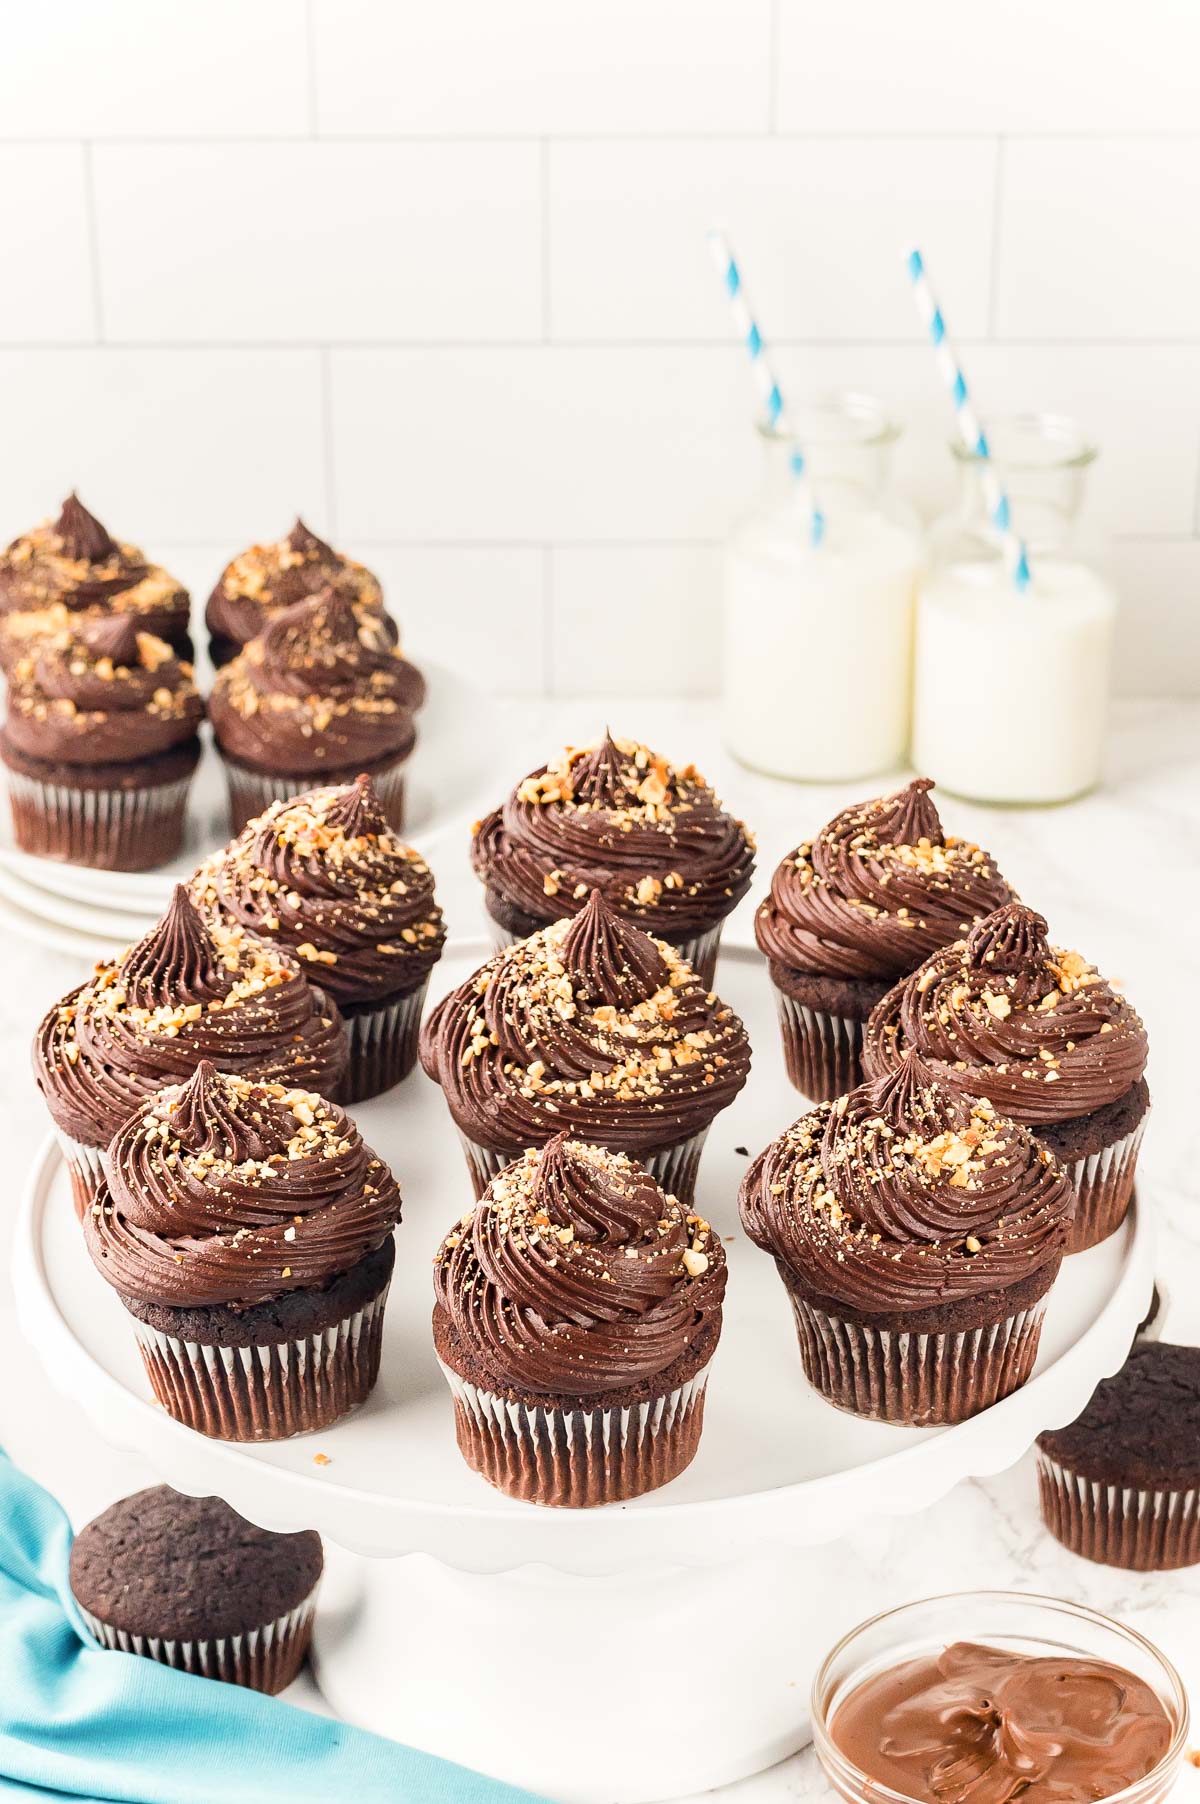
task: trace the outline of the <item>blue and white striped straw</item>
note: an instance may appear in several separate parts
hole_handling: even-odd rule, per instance
[[[967,449],[980,460],[980,476],[992,524],[999,533],[1006,567],[1018,593],[1026,594],[1032,579],[1025,546],[1012,523],[1010,504],[992,459],[986,435],[971,403],[962,369],[951,344],[943,315],[932,289],[920,251],[914,247],[906,253],[906,262],[918,310],[933,345],[938,365],[952,398],[960,435]]]
[[[812,545],[818,546],[824,537],[825,521],[813,495],[805,455],[789,425],[782,390],[771,366],[761,334],[751,312],[739,267],[725,234],[715,229],[708,233],[709,250],[727,293],[737,335],[749,354],[752,373],[761,395],[769,428],[790,439],[790,468],[801,489],[810,514]]]

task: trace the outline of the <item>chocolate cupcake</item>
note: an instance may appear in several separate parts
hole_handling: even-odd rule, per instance
[[[41,1021],[33,1046],[33,1070],[67,1160],[79,1212],[90,1203],[105,1169],[104,1151],[115,1132],[146,1097],[168,1083],[181,1081],[206,1057],[227,1071],[334,1094],[343,1081],[348,1059],[347,1037],[335,1004],[303,977],[299,963],[282,949],[252,938],[239,926],[203,923],[181,885],[160,924],[116,961],[97,965],[93,977],[63,998]]]
[[[711,1122],[735,1097],[746,1081],[751,1055],[743,1024],[698,978],[676,951],[619,916],[599,891],[592,891],[582,911],[500,951],[432,1011],[422,1030],[419,1053],[426,1073],[441,1085],[464,1145],[475,1194],[480,1197],[493,1177],[530,1146],[542,1146],[562,1131],[638,1159],[665,1190],[688,1203],[693,1195],[701,1148]]]
[[[0,556],[0,657],[6,670],[21,648],[21,639],[38,630],[36,617],[49,609],[65,609],[81,625],[114,615],[128,617],[139,630],[165,640],[182,658],[192,658],[192,644],[189,634],[190,598],[180,583],[165,570],[148,562],[138,547],[116,541],[72,492],[55,521],[47,521],[15,539]]]
[[[1044,917],[1015,902],[984,918],[963,938],[937,952],[882,1000],[872,1014],[865,1037],[864,1068],[873,1077],[896,1068],[905,1049],[915,1048],[946,1085],[962,1094],[987,1096],[1001,1112],[1032,1127],[1069,1172],[1078,1202],[1068,1251],[1078,1252],[1103,1240],[1121,1224],[1132,1198],[1136,1160],[1149,1106],[1149,1092],[1143,1077],[1148,1051],[1144,1027],[1134,1011],[1079,953],[1049,946]]]
[[[310,600],[285,608],[218,675],[208,710],[228,779],[232,830],[235,834],[277,800],[287,800],[319,784],[348,784],[362,771],[372,776],[390,825],[399,832],[404,824],[404,765],[416,741],[413,714],[423,695],[423,681],[374,621],[360,622],[351,603],[327,589]]]
[[[1045,1300],[1062,1262],[1074,1199],[1066,1175],[1047,1148],[981,1098],[970,1098],[943,1085],[934,1069],[909,1052],[898,1069],[810,1112],[757,1157],[742,1183],[739,1210],[749,1238],[773,1256],[792,1304],[806,1377],[828,1401],[855,1414],[912,1426],[964,1421],[1023,1385],[1036,1358]]]
[[[1169,1570],[1200,1563],[1200,1348],[1157,1342],[1136,1343],[1122,1369],[1100,1383],[1082,1414],[1067,1427],[1043,1432],[1037,1439],[1039,1492],[1043,1520],[1052,1534],[1073,1552],[1097,1562],[1137,1571]]]
[[[204,1059],[186,1084],[167,1087],[145,1101],[111,1140],[108,1176],[83,1220],[91,1258],[131,1315],[147,1374],[158,1401],[174,1419],[208,1436],[226,1440],[276,1440],[329,1425],[366,1400],[378,1376],[384,1308],[395,1257],[392,1234],[402,1207],[394,1178],[342,1110],[314,1093],[222,1074]]]
[[[898,794],[843,810],[810,842],[802,843],[773,873],[770,893],[755,913],[755,938],[767,958],[777,997],[787,1072],[794,1086],[813,1101],[831,1100],[860,1082],[863,1028],[873,1008],[896,981],[914,969],[932,950],[959,936],[973,920],[1009,900],[1013,893],[988,854],[976,846],[945,834],[929,793],[931,780],[919,777]]]
[[[317,1590],[323,1570],[323,1546],[317,1532],[277,1533],[258,1528],[217,1497],[191,1497],[160,1484],[117,1502],[81,1530],[70,1550],[70,1585],[91,1634],[106,1648],[150,1658],[177,1669],[276,1695],[298,1674],[310,1645]]]
[[[691,1462],[700,1440],[707,1369],[719,1338],[726,1273],[724,1249],[711,1227],[662,1190],[643,1167],[621,1154],[572,1140],[565,1131],[500,1171],[443,1243],[435,1262],[434,1338],[440,1363],[454,1396],[458,1446],[470,1466],[506,1494],[541,1504],[582,1507],[626,1500],[667,1483]]]
[[[471,856],[501,948],[581,909],[596,888],[618,913],[671,944],[707,984],[712,984],[723,921],[748,891],[754,867],[754,841],[743,825],[728,814],[693,765],[677,768],[634,740],[616,740],[607,732],[596,744],[567,750],[523,780],[502,805],[474,828]]]
[[[314,975],[339,1005],[350,1039],[349,1067],[338,1099],[350,1104],[381,1094],[405,1077],[415,1064],[420,1015],[431,971],[441,955],[446,934],[430,870],[418,853],[401,842],[388,825],[370,778],[362,775],[352,786],[314,790],[290,802],[277,802],[196,872],[190,891],[201,912],[280,945]]]
[[[210,636],[210,654],[215,667],[224,665],[264,629],[280,611],[327,589],[352,605],[361,624],[377,621],[394,645],[398,636],[395,623],[385,611],[380,583],[365,566],[335,551],[298,518],[290,533],[280,541],[253,545],[232,559],[222,573],[206,604],[206,623]]]
[[[10,673],[7,719],[0,733],[0,757],[6,766],[15,841],[21,849],[40,856],[112,870],[139,871],[167,862],[181,846],[188,789],[200,756],[198,729],[205,713],[188,664],[179,661],[167,643],[139,629],[129,614],[79,623],[36,641]]]

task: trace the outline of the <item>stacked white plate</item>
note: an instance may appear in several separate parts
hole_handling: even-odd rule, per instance
[[[7,806],[0,807],[0,924],[31,943],[89,962],[123,948],[142,934],[163,914],[174,884],[188,878],[202,858],[225,842],[229,834],[224,776],[216,749],[207,744],[190,793],[183,849],[170,864],[148,873],[109,872],[35,857],[15,849]],[[431,857],[431,840],[460,825],[464,845],[469,821],[495,800],[496,771],[509,768],[503,753],[503,719],[493,703],[446,668],[425,666],[430,697],[418,720],[418,744],[408,770],[406,835]]]

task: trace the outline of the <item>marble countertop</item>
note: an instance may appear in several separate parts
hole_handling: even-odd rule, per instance
[[[1147,701],[1122,703],[1115,710],[1105,782],[1092,796],[1060,809],[1021,811],[980,807],[939,797],[947,825],[986,844],[1023,897],[1047,915],[1055,940],[1078,947],[1125,986],[1148,1025],[1154,1110],[1139,1162],[1139,1194],[1158,1214],[1159,1265],[1169,1296],[1166,1332],[1171,1339],[1200,1340],[1200,1131],[1194,1025],[1200,1000],[1200,907],[1200,702]],[[995,1479],[966,1483],[921,1517],[906,1522],[888,1550],[890,1588],[902,1560],[909,1595],[990,1586],[1042,1591],[1086,1602],[1140,1630],[1164,1647],[1200,1701],[1200,1566],[1181,1573],[1145,1576],[1098,1567],[1070,1556],[1040,1528],[1031,1458]],[[669,756],[694,760],[759,836],[762,879],[781,855],[845,803],[888,784],[795,787],[745,772],[723,753],[710,704],[621,699],[504,704],[507,742],[497,761],[497,791],[564,741],[586,739],[610,720],[616,733],[632,730]],[[0,1238],[0,1369],[7,1375],[0,1407],[0,1441],[20,1464],[60,1497],[77,1525],[116,1498],[155,1480],[156,1475],[106,1445],[77,1410],[57,1396],[17,1332],[8,1291],[8,1234]],[[29,1074],[28,1046],[44,1008],[81,977],[77,961],[9,939],[4,948],[6,981],[0,994],[0,1123],[12,1203],[48,1123]],[[747,1804],[829,1795],[810,1750],[765,1773],[708,1795]],[[424,835],[452,928],[477,925],[479,902],[464,856]],[[1200,1800],[1200,1772],[1186,1765],[1178,1796]],[[291,1695],[321,1707],[307,1680]],[[870,1561],[872,1548],[848,1548],[848,1557]]]

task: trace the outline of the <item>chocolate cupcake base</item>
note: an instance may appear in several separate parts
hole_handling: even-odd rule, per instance
[[[1065,1467],[1039,1449],[1038,1478],[1041,1513],[1047,1529],[1071,1551],[1094,1562],[1136,1571],[1172,1570],[1200,1563],[1200,1489],[1140,1489],[1095,1481]]]
[[[374,1003],[342,1005],[341,1011],[347,1030],[350,1048],[349,1065],[336,1099],[343,1105],[355,1104],[385,1093],[403,1080],[416,1064],[421,1014],[429,982],[428,975],[418,988],[402,996]]]
[[[1036,1359],[1047,1294],[1058,1271],[1058,1259],[1007,1291],[972,1299],[967,1303],[912,1314],[903,1328],[841,1310],[802,1291],[781,1261],[776,1263],[791,1301],[805,1374],[814,1388],[832,1404],[855,1415],[906,1426],[948,1425],[967,1420],[1024,1385]]]
[[[1137,1161],[1149,1111],[1149,1090],[1144,1080],[1126,1096],[1086,1117],[1035,1130],[1068,1171],[1077,1200],[1067,1252],[1076,1254],[1100,1243],[1120,1227],[1132,1202]]]
[[[200,753],[199,742],[129,767],[99,766],[88,771],[48,765],[39,771],[35,761],[5,752],[14,838],[18,848],[35,856],[101,869],[131,872],[150,870],[170,861],[182,847],[187,796]]]
[[[701,1153],[708,1131],[706,1127],[700,1133],[674,1145],[651,1152],[639,1150],[630,1154],[652,1175],[664,1191],[686,1204],[693,1201]],[[473,1142],[460,1130],[459,1135],[466,1159],[475,1197],[479,1200],[493,1178],[508,1165],[523,1155],[524,1147],[497,1152]]]
[[[141,1635],[111,1626],[81,1607],[81,1613],[92,1636],[106,1648],[154,1659],[173,1668],[273,1695],[279,1693],[298,1675],[311,1643],[317,1587],[292,1611],[259,1628],[226,1636],[194,1640]]]
[[[484,898],[494,950],[501,951],[562,918],[555,912],[539,918],[528,914],[509,903],[496,892],[489,890]],[[710,987],[714,984],[717,960],[724,922],[700,933],[684,936],[657,932],[651,924],[642,920],[639,925],[672,946],[691,966],[703,983]]]
[[[53,1131],[67,1165],[76,1215],[81,1221],[91,1207],[106,1176],[106,1148],[90,1146],[76,1140],[55,1125]]]
[[[376,794],[391,828],[398,833],[403,830],[405,815],[405,766],[408,756],[355,766],[351,769],[317,769],[295,774],[263,772],[239,763],[222,750],[222,758],[228,790],[231,836],[236,836],[249,822],[263,813],[273,802],[289,800],[319,786],[351,785],[362,772],[371,776]]]
[[[833,1101],[862,1082],[861,1053],[865,1024],[876,1003],[888,989],[886,983],[869,980],[843,980],[814,977],[792,971],[772,960],[768,966],[775,990],[787,1075],[794,1088],[813,1102]]]
[[[584,1508],[625,1501],[667,1484],[687,1468],[696,1453],[702,1431],[707,1365],[661,1393],[627,1404],[575,1402],[497,1394],[473,1383],[438,1359],[454,1399],[457,1443],[469,1466],[505,1495],[552,1507]]]
[[[234,1441],[274,1441],[328,1426],[365,1402],[378,1377],[385,1305],[395,1257],[392,1237],[321,1292],[297,1292],[239,1311],[231,1307],[192,1309],[144,1305],[122,1298],[135,1320],[135,1334],[150,1383],[159,1402],[174,1419],[211,1438]]]

